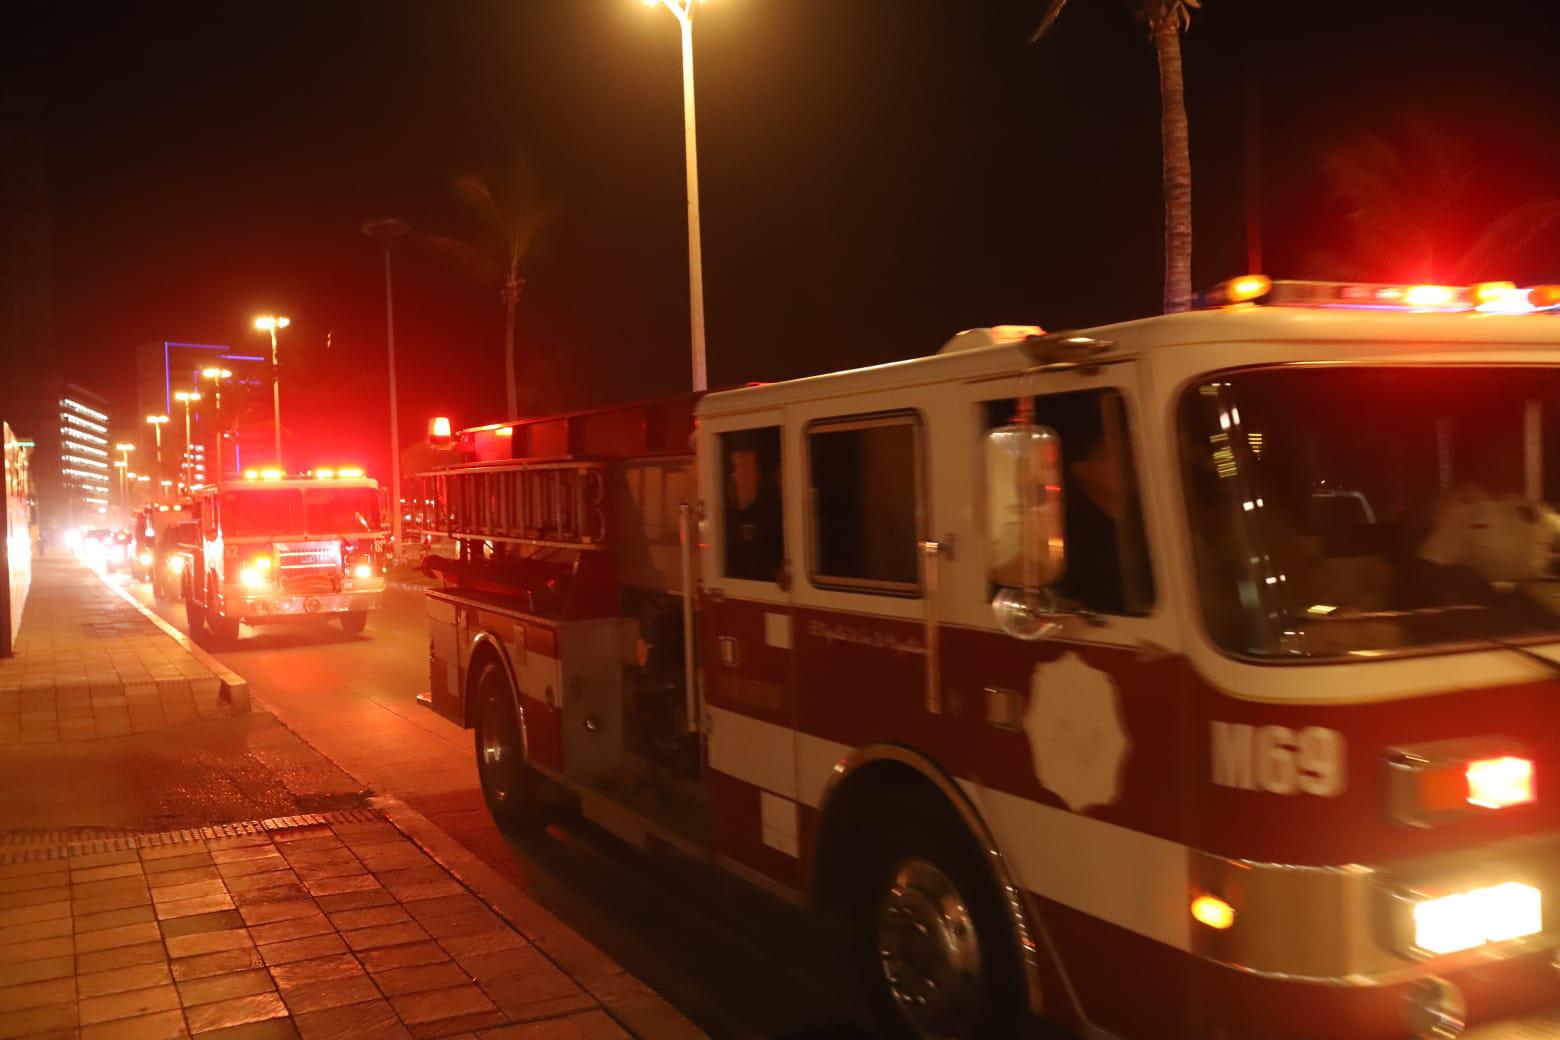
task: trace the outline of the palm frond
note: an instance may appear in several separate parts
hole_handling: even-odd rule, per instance
[[[1552,228],[1560,227],[1560,198],[1545,198],[1519,205],[1498,218],[1485,229],[1465,255],[1457,272],[1459,281],[1470,281],[1508,272],[1528,247]]]
[[[1040,21],[1030,38],[1030,43],[1036,43],[1047,35],[1066,6],[1068,0],[1049,0],[1049,4]]]
[[[414,237],[419,245],[448,263],[467,277],[485,287],[498,287],[503,285],[507,272],[492,250],[453,236],[419,234]]]

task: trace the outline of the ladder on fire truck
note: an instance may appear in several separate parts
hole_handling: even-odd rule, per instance
[[[407,506],[410,517],[407,534],[447,538],[461,545],[463,557],[469,550],[469,543],[502,543],[533,547],[596,550],[605,546],[607,534],[604,466],[598,461],[569,461],[541,462],[516,460],[476,464],[414,476]]]

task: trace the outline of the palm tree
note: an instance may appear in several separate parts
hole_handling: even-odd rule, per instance
[[[1390,130],[1372,129],[1348,138],[1325,153],[1320,167],[1330,195],[1342,205],[1348,240],[1343,248],[1315,250],[1306,259],[1307,276],[1352,281],[1469,283],[1483,279],[1511,277],[1516,264],[1535,242],[1560,223],[1560,198],[1547,197],[1507,206],[1504,195],[1483,191],[1472,149],[1465,140],[1422,119],[1411,119]]]
[[[505,305],[505,383],[508,418],[518,416],[515,344],[515,311],[525,280],[520,273],[528,260],[532,258],[540,237],[560,219],[564,207],[561,193],[546,191],[537,172],[524,155],[516,153],[496,186],[480,175],[468,174],[457,177],[451,185],[473,228],[470,237],[427,236],[422,241],[481,284],[497,289]]]
[[[1184,99],[1180,33],[1190,26],[1191,11],[1201,7],[1201,0],[1128,0],[1134,17],[1145,25],[1156,50],[1160,84],[1163,197],[1165,210],[1165,262],[1164,311],[1169,312],[1185,311],[1190,306],[1192,237],[1191,210],[1191,166],[1189,156],[1189,131]],[[1031,38],[1032,43],[1046,36],[1067,4],[1067,0],[1051,0]]]

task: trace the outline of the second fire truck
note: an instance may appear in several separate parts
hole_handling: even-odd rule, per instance
[[[188,624],[192,633],[204,626],[222,640],[237,639],[241,624],[255,625],[315,618],[337,618],[347,633],[364,632],[369,612],[380,607],[387,559],[377,483],[358,469],[320,469],[303,478],[288,479],[278,470],[247,471],[243,477],[192,490],[190,517],[200,525],[181,578]]]
[[[432,707],[475,732],[476,766],[493,815],[521,827],[573,809],[629,841],[679,849],[839,922],[883,1037],[1025,1037],[1036,1018],[1089,1038],[1388,1038],[1557,1035],[1560,999],[1560,513],[1560,289],[1271,283],[1259,276],[1224,285],[1198,310],[1067,334],[1011,327],[962,334],[933,356],[771,385],[461,431],[465,463],[417,479],[411,505],[420,527],[459,546],[428,559]]]

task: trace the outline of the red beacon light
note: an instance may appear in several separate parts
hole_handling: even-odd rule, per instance
[[[1436,284],[1391,284],[1312,281],[1274,281],[1263,275],[1251,274],[1225,281],[1196,297],[1197,308],[1211,308],[1258,302],[1271,306],[1350,309],[1447,314],[1473,312],[1520,315],[1560,308],[1560,285],[1521,287],[1510,281],[1489,281],[1466,287]]]

